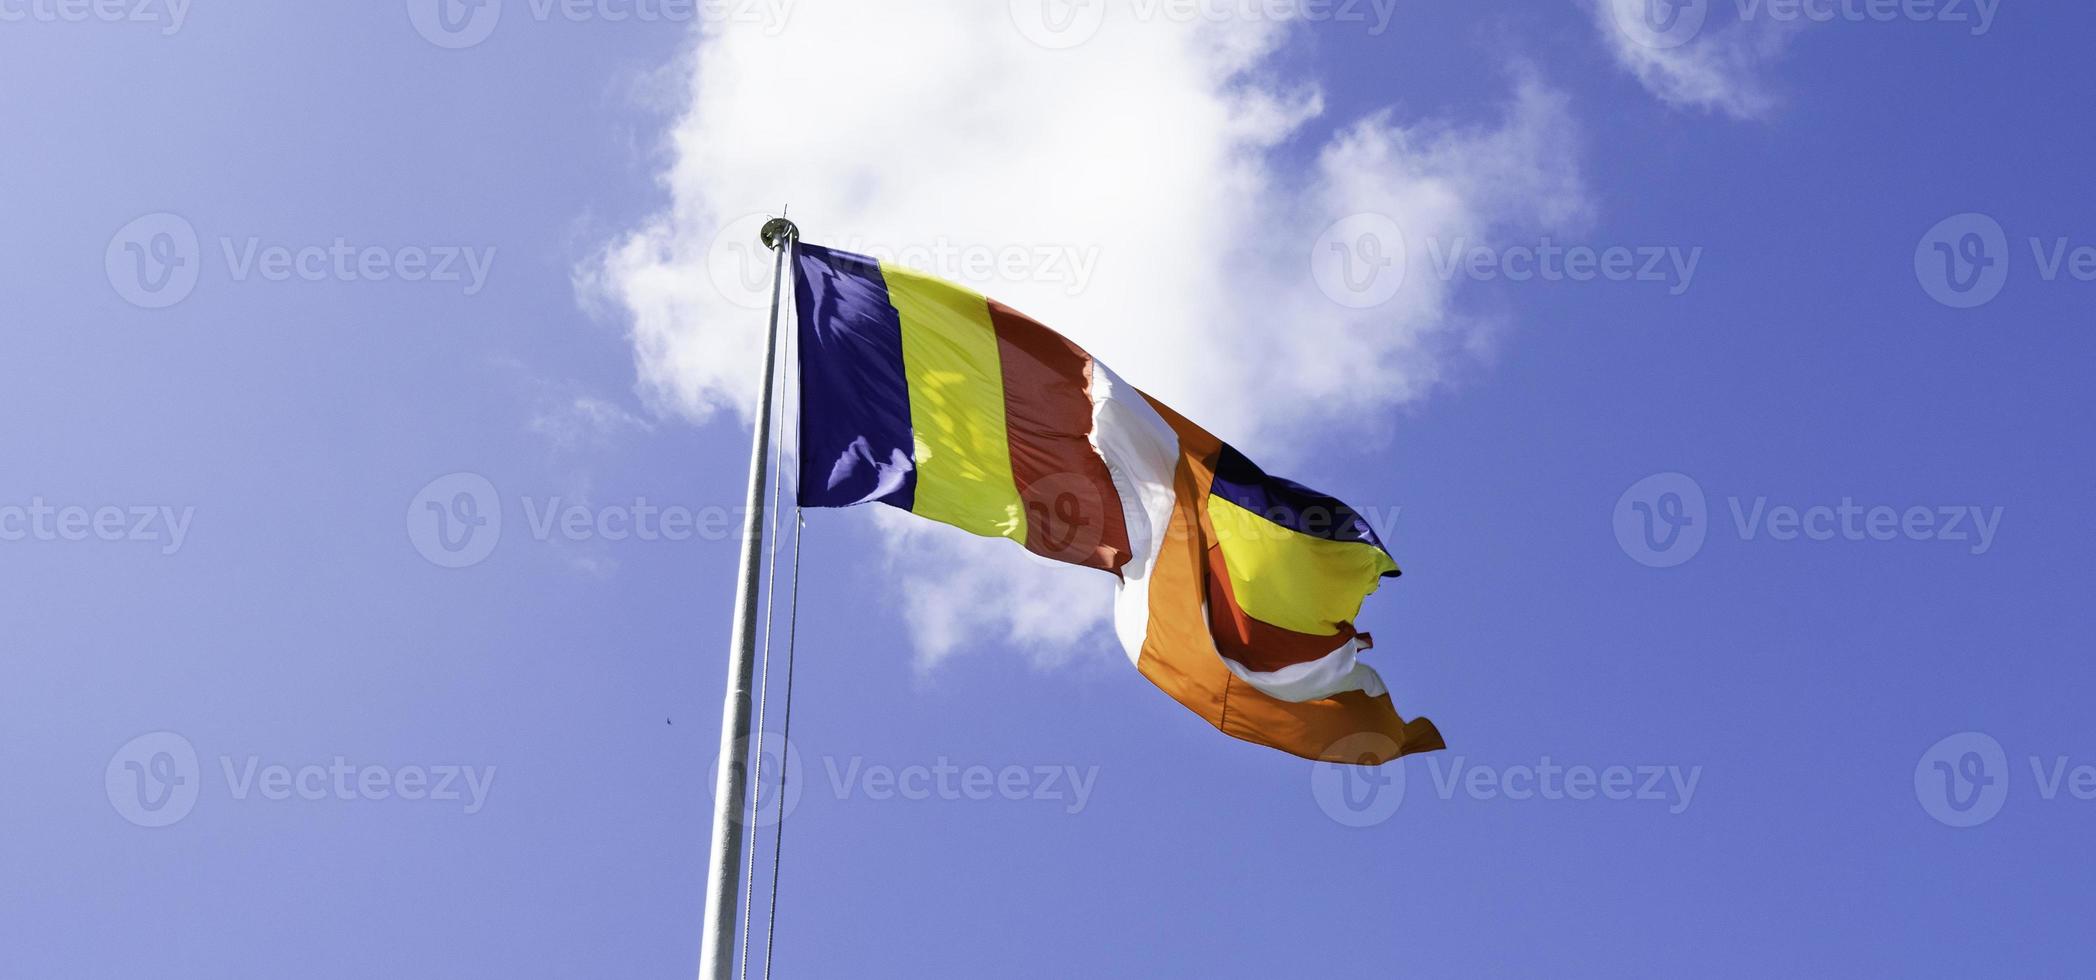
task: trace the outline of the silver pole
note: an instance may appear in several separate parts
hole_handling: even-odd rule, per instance
[[[751,730],[751,693],[755,661],[759,574],[762,555],[768,461],[766,451],[771,437],[774,382],[783,296],[791,253],[798,238],[797,226],[780,217],[763,226],[761,240],[777,253],[770,322],[765,348],[763,379],[754,433],[736,604],[733,620],[716,783],[700,980],[732,980],[734,973],[734,941],[743,847],[743,819],[747,788],[747,745]]]

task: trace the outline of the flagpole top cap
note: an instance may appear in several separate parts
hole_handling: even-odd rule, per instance
[[[769,220],[760,230],[760,239],[767,248],[777,250],[789,241],[797,242],[799,233],[796,225],[786,218],[780,217]]]

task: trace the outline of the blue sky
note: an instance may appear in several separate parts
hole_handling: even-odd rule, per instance
[[[1288,24],[1231,5],[1188,23],[1143,3],[1058,35],[1025,2],[905,11],[803,0],[706,27],[517,1],[448,35],[420,4],[145,7],[145,22],[1,1],[0,236],[11,343],[0,365],[0,882],[0,974],[11,976],[689,976],[694,969],[754,345],[763,318],[736,294],[745,217],[790,201],[810,240],[912,256],[1037,314],[1266,463],[1383,516],[1405,572],[1362,615],[1400,707],[1436,719],[1452,747],[1358,780],[1218,735],[1130,671],[1099,616],[1111,582],[863,511],[808,514],[779,976],[1063,975],[2066,974],[2086,970],[2096,732],[2088,725],[2090,310],[2096,216],[2088,185],[2091,12],[2069,4],[1999,9],[1987,25],[1813,3],[1828,23],[1720,1],[1684,36],[1579,3],[1322,7]],[[1591,276],[1507,278],[1554,248],[1592,256]],[[1345,278],[1400,244],[1402,281]],[[451,551],[447,518],[501,518]]]

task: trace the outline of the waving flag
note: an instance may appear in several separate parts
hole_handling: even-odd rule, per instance
[[[800,244],[794,257],[801,379],[800,504],[833,508],[878,501],[979,535],[1008,538],[1045,557],[1117,574],[1116,631],[1132,662],[1154,684],[1227,734],[1317,760],[1371,764],[1445,746],[1431,721],[1399,717],[1377,672],[1357,658],[1372,642],[1352,625],[1366,596],[1399,570],[1368,522],[1341,501],[1266,473],[1236,450],[1131,386],[1070,341],[1001,304],[961,287],[852,253]]]

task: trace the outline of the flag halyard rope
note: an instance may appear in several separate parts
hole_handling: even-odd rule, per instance
[[[771,697],[771,632],[774,606],[778,605],[778,573],[780,569],[780,495],[786,483],[786,427],[778,424],[771,439],[771,533],[765,561],[765,629],[757,670],[757,729],[750,740],[750,784],[758,788],[750,797],[750,814],[746,827],[757,828],[757,810],[763,801],[765,780],[765,718]],[[757,897],[757,838],[751,835],[744,861],[744,883],[742,887],[742,953],[739,975],[746,980],[750,974],[750,921]],[[772,385],[780,411],[787,405],[784,385]],[[780,376],[788,375],[789,354],[780,358]],[[780,770],[783,774],[790,745],[780,753]],[[772,953],[767,939],[765,954],[767,973]],[[794,553],[799,553],[799,532],[794,532]],[[788,347],[796,331],[784,331]],[[794,521],[799,525],[799,509],[794,509]]]
[[[793,357],[797,330],[787,329],[782,344],[776,400],[778,417],[784,420],[790,410],[795,428],[775,426],[770,537],[765,578],[765,611],[758,680],[757,720],[753,737],[752,785],[756,788],[749,800],[748,827],[756,828],[764,787],[769,685],[772,674],[772,640],[775,624],[776,586],[779,558],[779,517],[785,484],[784,455],[785,432],[797,431],[798,411]],[[791,746],[790,731],[802,529],[804,523],[799,505],[796,481],[789,603],[787,607],[786,670],[779,770],[777,785],[775,828],[768,911],[763,943],[762,977],[770,977],[777,915],[777,904]],[[745,980],[749,978],[758,839],[753,833],[747,846],[739,974]]]
[[[773,961],[786,814],[786,795],[790,773],[791,732],[796,654],[798,595],[799,591],[801,547],[805,524],[798,502],[798,488],[796,479],[793,541],[790,556],[789,592],[781,739],[786,746],[782,754],[775,797],[777,812],[774,828],[774,842],[767,922],[764,939],[763,979],[769,980]],[[794,427],[790,431],[798,432],[798,400],[795,396],[784,403],[792,409]],[[796,338],[789,334],[788,343],[790,352]],[[793,393],[799,394],[796,378]],[[788,363],[793,363],[789,352]]]

